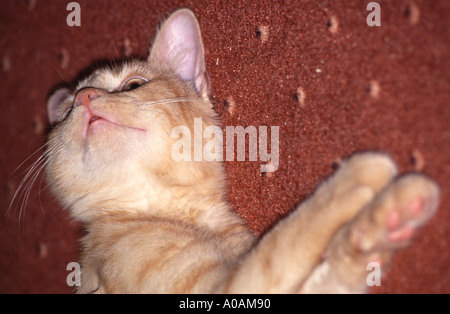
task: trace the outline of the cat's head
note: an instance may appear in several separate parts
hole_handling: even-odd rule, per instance
[[[205,67],[204,50],[198,23],[191,11],[183,9],[172,14],[158,31],[147,60],[126,62],[120,65],[99,69],[78,84],[74,91],[63,89],[56,91],[48,102],[49,121],[55,126],[49,136],[47,155],[48,160],[46,171],[51,188],[64,206],[70,209],[76,218],[86,221],[105,212],[117,210],[136,211],[167,210],[178,210],[197,197],[199,203],[220,191],[223,178],[223,167],[217,162],[175,161],[171,155],[172,148],[177,139],[170,136],[176,126],[186,126],[194,135],[194,118],[202,118],[202,129],[218,123],[208,97],[209,89]]]

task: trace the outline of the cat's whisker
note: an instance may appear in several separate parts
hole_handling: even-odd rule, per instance
[[[20,164],[18,165],[14,171],[10,174],[8,178],[11,178],[23,165],[35,155],[39,152],[45,147],[49,144],[44,144],[37,149],[27,158]],[[29,171],[29,167],[28,169],[22,172],[19,176],[24,174],[25,172]],[[41,155],[40,159],[42,157]]]
[[[49,186],[48,182],[43,188],[42,185],[42,181],[43,183],[44,176],[41,176],[41,179],[40,179],[38,191],[39,201],[40,208],[42,212],[46,212],[45,211],[43,207],[41,197],[41,193],[46,190]],[[43,167],[44,169],[48,162],[48,158],[46,162]]]
[[[7,214],[18,196],[20,197],[22,195],[23,189],[24,186],[38,165],[42,162],[43,162],[44,156],[45,155],[41,155],[26,171],[26,173],[25,177],[24,177],[16,190],[15,194],[14,194],[12,199],[10,203],[10,208],[9,206]]]
[[[71,81],[67,79],[63,72],[58,68],[60,67],[54,67],[54,70],[58,75],[60,79],[64,84],[67,87],[71,89],[74,89],[76,86]]]
[[[63,145],[57,143],[53,143],[50,141],[47,148],[41,156],[26,170],[22,173],[27,173],[21,181],[12,198],[9,206],[6,212],[6,216],[9,216],[14,208],[19,208],[19,224],[23,219],[26,206],[32,190],[34,184],[41,173],[45,168],[49,161],[49,156],[54,155],[58,148]],[[28,160],[44,147],[43,145],[29,157],[26,159]],[[20,164],[23,165],[26,161],[26,160]],[[21,167],[20,165],[15,171]],[[42,177],[41,180],[42,183]]]
[[[43,170],[44,170],[50,160],[47,159],[39,165],[35,170],[33,175],[30,178],[25,188],[24,187],[25,192],[23,193],[22,194],[22,202],[19,213],[19,222],[24,219],[26,207],[29,198],[33,187],[36,181],[39,177],[42,171]],[[39,197],[39,201],[42,210],[42,205],[40,197],[40,194],[43,189],[41,187],[44,176],[41,176],[38,193]],[[47,185],[44,189],[48,187],[48,183]]]
[[[41,165],[34,173],[31,178],[28,182],[24,190],[25,190],[24,196],[22,202],[19,212],[19,224],[24,221],[24,220],[26,205],[30,196],[32,189],[33,186],[36,180],[41,172],[43,168]]]
[[[114,65],[116,62],[116,58],[120,58],[120,55],[118,50],[113,40],[111,39],[110,38],[110,43],[115,53],[115,56],[111,56],[112,61],[113,59]]]
[[[23,209],[28,199],[29,191],[29,183],[31,179],[29,178],[33,178],[35,169],[34,167],[30,172],[29,171],[24,179],[23,179],[15,193],[6,214],[8,217],[13,208],[15,209],[19,206],[19,226],[23,218],[22,217]],[[16,204],[15,208],[13,205]]]
[[[199,100],[195,98],[171,98],[169,99],[157,100],[155,101],[145,102],[139,105],[144,106],[148,106],[166,104],[170,103],[185,102],[195,102]]]

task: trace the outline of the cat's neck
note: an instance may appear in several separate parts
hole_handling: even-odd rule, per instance
[[[121,195],[128,195],[128,199],[123,196],[120,200],[112,197],[108,198],[109,194],[102,195],[102,191],[106,191],[107,189],[88,195],[71,206],[71,210],[74,217],[89,225],[103,223],[117,217],[128,217],[128,219],[134,219],[154,217],[181,221],[201,227],[205,227],[219,233],[232,227],[246,224],[233,212],[227,200],[224,181],[216,179],[198,181],[195,186],[190,186],[156,183],[150,181],[140,182],[139,187],[131,185],[127,191],[121,191]]]

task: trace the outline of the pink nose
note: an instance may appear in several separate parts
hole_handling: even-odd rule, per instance
[[[76,107],[81,105],[85,107],[89,107],[91,101],[99,97],[100,97],[100,93],[97,89],[93,88],[86,88],[79,91],[76,95],[74,103]]]

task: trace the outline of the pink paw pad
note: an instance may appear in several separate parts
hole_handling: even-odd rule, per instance
[[[387,226],[390,230],[395,229],[399,227],[401,222],[401,214],[399,211],[395,210],[393,210],[387,215],[386,220],[386,224]]]
[[[424,212],[425,207],[424,204],[424,200],[421,198],[416,198],[409,203],[406,207],[402,216],[402,210],[393,210],[387,215],[386,220],[386,225],[390,231],[388,236],[388,240],[392,242],[404,242],[410,240],[414,234],[416,230],[414,220],[420,217]],[[404,215],[405,217],[401,217]]]
[[[421,198],[416,198],[410,203],[407,209],[412,216],[414,217],[418,217],[423,214],[425,208],[424,204],[424,200]]]
[[[411,226],[406,226],[404,227],[394,231],[390,232],[388,236],[389,241],[394,242],[402,242],[410,240],[414,234],[416,230],[417,229]]]

